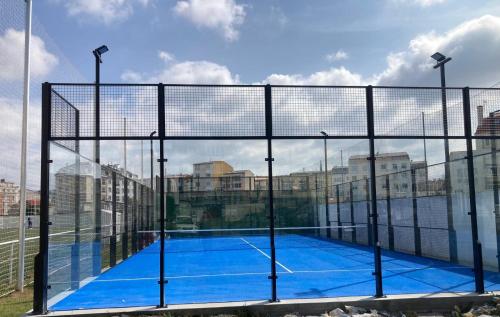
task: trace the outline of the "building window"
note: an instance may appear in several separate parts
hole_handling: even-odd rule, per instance
[[[387,168],[387,164],[381,164],[381,168],[382,170],[386,170]]]
[[[392,166],[393,170],[397,170],[397,164],[393,164]]]

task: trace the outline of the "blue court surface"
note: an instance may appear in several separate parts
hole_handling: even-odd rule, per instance
[[[165,286],[165,299],[167,304],[222,302],[254,300],[268,300],[271,295],[269,237],[264,235],[232,236],[166,239],[165,275],[168,282]],[[277,279],[277,293],[279,299],[312,298],[364,295],[369,296],[375,294],[372,248],[344,242],[294,234],[276,235]],[[148,247],[109,270],[57,302],[50,305],[50,310],[65,310],[159,305],[159,240]],[[385,294],[435,293],[440,292],[474,292],[474,280],[471,268],[432,259],[383,250],[383,281]],[[485,272],[485,285],[488,290],[500,289],[500,273]]]

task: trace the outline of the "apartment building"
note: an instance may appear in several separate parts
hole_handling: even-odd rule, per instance
[[[19,209],[20,189],[18,185],[14,184],[13,182],[9,182],[4,179],[0,179],[0,216],[3,216],[11,214],[19,214]]]
[[[234,171],[233,167],[224,161],[210,161],[208,162],[197,163],[193,164],[193,172],[194,190],[199,191],[209,191],[220,190],[222,187],[221,178],[224,174],[229,173]]]

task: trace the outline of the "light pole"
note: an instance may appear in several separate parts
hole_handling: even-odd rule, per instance
[[[100,63],[102,63],[101,55],[109,50],[105,44],[92,51],[95,58],[95,107],[94,111],[95,119],[95,134],[94,151],[95,169],[94,198],[95,220],[95,235],[93,247],[93,275],[96,276],[101,273],[101,259],[100,254],[101,232],[101,190],[100,167],[100,141],[99,143],[100,131],[99,127],[100,119]]]
[[[26,205],[26,190],[27,168],[27,138],[29,102],[30,76],[30,50],[31,40],[32,18],[32,0],[27,0],[25,10],[25,39],[24,62],[23,103],[22,122],[21,154],[20,177],[20,199],[19,204],[20,208],[19,213],[19,237],[18,260],[18,276],[16,290],[23,292],[24,290],[24,282],[25,278],[24,274],[25,268],[25,227]]]
[[[327,140],[328,134],[324,131],[319,132],[324,136],[324,150],[325,170],[325,201],[326,215],[327,233],[327,237],[329,238],[331,237],[330,226],[329,204],[328,185],[329,187],[328,180],[328,175],[327,154]]]
[[[453,215],[451,195],[450,172],[450,162],[448,133],[446,89],[445,68],[445,64],[451,60],[451,57],[447,57],[439,52],[437,52],[430,56],[436,61],[436,64],[433,68],[435,69],[439,68],[440,72],[442,108],[443,132],[445,156],[445,183],[447,206],[447,213],[449,237],[450,253],[450,261],[453,263],[457,262],[458,258],[457,251],[456,236],[453,223]]]

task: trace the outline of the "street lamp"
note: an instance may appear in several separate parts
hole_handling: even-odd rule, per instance
[[[448,133],[447,110],[446,82],[445,75],[445,64],[451,60],[451,57],[447,57],[439,52],[437,52],[430,56],[436,61],[436,64],[433,68],[435,69],[439,68],[440,72],[442,108],[443,132],[445,156],[445,184],[447,204],[447,213],[449,221],[448,226],[450,246],[450,262],[457,262],[456,236],[453,226],[453,214],[451,197],[450,174],[450,168],[449,164],[450,160],[449,147]]]
[[[327,154],[327,139],[329,135],[324,131],[319,132],[324,136],[324,150],[325,170],[325,197],[326,215],[327,233],[327,237],[329,238],[331,237],[330,226],[329,204],[328,187],[329,186],[328,181],[328,175]]]
[[[100,144],[99,140],[100,134],[99,128],[100,116],[100,63],[102,63],[101,55],[109,50],[107,46],[103,45],[92,51],[95,58],[95,107],[94,111],[95,119],[95,135],[94,148],[95,172],[97,176],[95,180],[94,191],[95,226],[95,235],[93,247],[93,275],[98,276],[101,272],[100,254],[101,224],[101,180],[99,176],[100,174]]]

